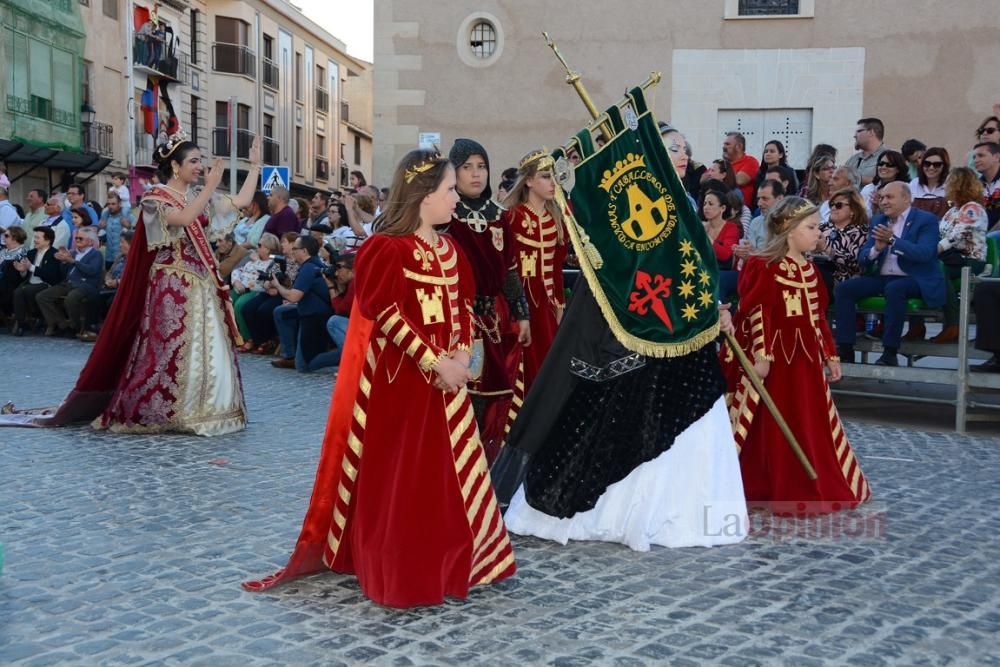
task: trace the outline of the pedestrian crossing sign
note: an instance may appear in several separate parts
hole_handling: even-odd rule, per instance
[[[274,187],[282,187],[288,190],[290,183],[290,169],[286,166],[263,166],[261,173],[261,190],[268,195]]]

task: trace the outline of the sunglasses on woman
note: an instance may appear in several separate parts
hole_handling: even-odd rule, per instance
[[[933,169],[938,169],[944,167],[944,161],[932,161],[924,160],[922,163],[923,167]]]
[[[1000,128],[994,127],[983,127],[978,130],[977,134],[982,135],[987,135],[996,133],[1000,132]]]
[[[895,168],[895,164],[888,162],[880,162],[876,165],[880,168]]]
[[[839,202],[834,202],[830,204],[830,208],[838,210],[849,206],[848,202],[838,201]]]

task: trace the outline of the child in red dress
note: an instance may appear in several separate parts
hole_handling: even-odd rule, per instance
[[[787,197],[770,212],[767,219],[769,242],[760,252],[750,256],[739,278],[740,303],[734,320],[740,345],[750,359],[817,474],[817,480],[810,480],[775,421],[760,400],[727,344],[722,349],[723,365],[731,394],[730,413],[740,454],[746,500],[752,505],[766,505],[808,514],[828,512],[855,506],[871,498],[869,485],[851,448],[831,396],[828,381],[839,381],[842,371],[826,316],[827,294],[818,272],[804,254],[815,249],[819,236],[819,211],[812,203],[797,197]]]

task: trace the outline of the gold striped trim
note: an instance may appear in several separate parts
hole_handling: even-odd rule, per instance
[[[533,239],[527,238],[520,234],[515,234],[516,240],[529,247],[544,250],[555,245],[556,241],[554,239],[548,242],[542,241],[536,241]]]
[[[342,483],[338,485],[338,494],[341,500],[346,504],[350,503],[351,494]]]
[[[362,444],[359,438],[355,434],[352,429],[348,436],[348,443],[350,448],[355,455],[360,458],[362,450]],[[364,425],[361,426],[364,428]]]
[[[459,409],[463,405],[465,389],[461,389],[446,406],[446,418],[449,423]]]
[[[483,569],[489,565],[495,562],[504,549],[510,547],[509,538],[505,536],[489,554],[478,561],[472,573],[474,576]]]
[[[345,456],[343,464],[343,470],[344,472],[352,482],[356,481],[358,471],[356,467],[348,461]]]
[[[342,530],[343,530],[346,524],[346,518],[341,512],[339,507],[335,507],[333,514],[333,520],[336,525]]]
[[[514,561],[514,556],[512,552],[492,570],[486,576],[479,580],[477,585],[483,585],[491,583],[493,581],[508,568]]]
[[[437,286],[448,286],[457,284],[459,279],[457,275],[452,277],[444,277],[421,274],[417,273],[403,267],[403,272],[405,277],[420,283],[429,284]]]
[[[488,499],[483,515],[483,519],[480,523],[480,527],[474,539],[474,548],[473,555],[474,559],[478,557],[483,548],[497,539],[501,533],[503,528],[503,521],[497,510],[497,502],[494,494]],[[488,538],[486,533],[492,528]],[[486,484],[492,484],[488,479]]]
[[[414,356],[416,352],[422,343],[422,342],[418,337],[414,336],[414,337],[410,344],[406,347],[405,353],[409,356]]]
[[[854,460],[853,452],[848,446],[846,456],[841,468],[843,477],[844,477],[845,481],[848,479],[850,470],[851,470],[851,465]]]

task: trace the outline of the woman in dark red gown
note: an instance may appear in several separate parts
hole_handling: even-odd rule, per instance
[[[819,238],[819,209],[804,199],[788,196],[768,214],[769,245],[750,257],[739,275],[740,307],[734,319],[737,340],[765,382],[767,389],[816,472],[817,480],[810,480],[775,421],[759,398],[727,344],[720,351],[731,397],[730,414],[740,455],[745,495],[748,503],[803,514],[823,513],[856,506],[870,499],[871,491],[845,433],[830,392],[826,370],[832,382],[841,379],[840,362],[826,317],[827,294],[819,273],[803,253],[814,249]]]
[[[545,151],[534,151],[522,158],[518,171],[518,179],[504,203],[507,209],[504,220],[513,238],[515,257],[531,313],[531,344],[524,349],[524,394],[528,392],[552,344],[565,308],[565,300],[562,269],[567,254],[566,237],[562,213],[555,201],[554,160]]]
[[[472,328],[469,312],[475,289],[468,264],[455,242],[435,232],[433,226],[449,222],[457,200],[454,169],[447,160],[427,151],[412,151],[398,166],[381,228],[361,247],[355,264],[358,313],[372,322],[345,447],[328,433],[310,509],[300,540],[286,570],[261,581],[244,584],[249,590],[263,590],[292,577],[320,569],[319,562],[333,571],[356,574],[364,594],[379,604],[396,607],[441,604],[446,596],[465,598],[471,586],[500,581],[516,571],[512,548],[494,496],[467,389]],[[343,404],[335,393],[334,410]]]

